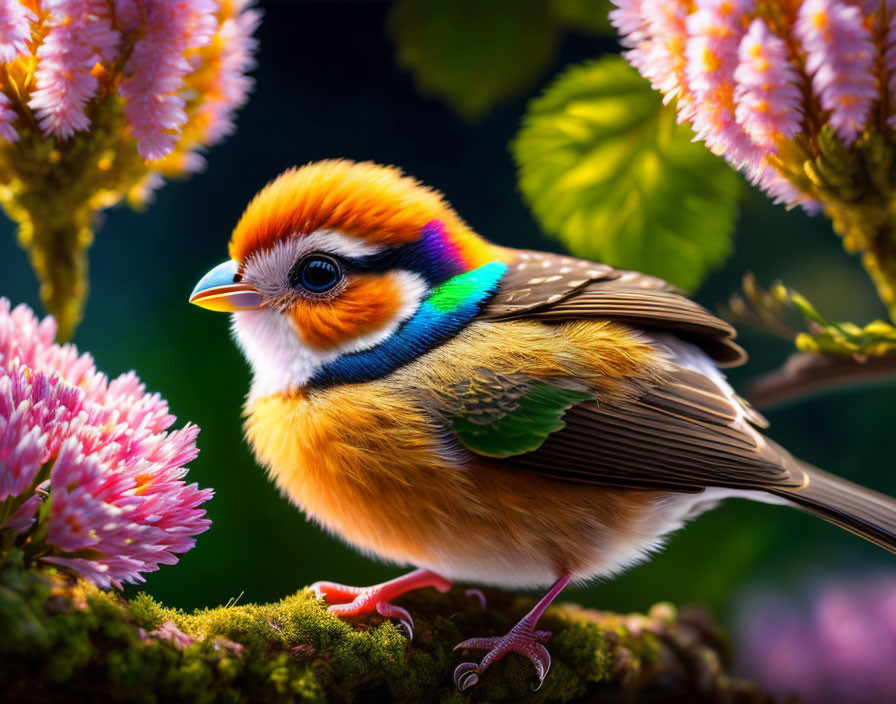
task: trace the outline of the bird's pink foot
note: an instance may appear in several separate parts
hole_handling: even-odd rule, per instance
[[[329,604],[328,611],[340,617],[358,615],[375,611],[386,618],[398,620],[406,629],[409,639],[413,639],[414,625],[413,620],[408,611],[389,602],[410,590],[431,586],[444,593],[450,588],[451,582],[427,570],[420,569],[392,580],[380,584],[367,587],[354,587],[328,582],[317,582],[311,586],[318,598],[325,598]]]
[[[466,662],[458,666],[454,673],[454,681],[459,690],[464,691],[478,682],[481,674],[492,664],[512,652],[522,655],[531,661],[535,668],[540,687],[551,666],[551,656],[542,643],[550,637],[550,631],[534,631],[534,622],[524,618],[512,630],[502,637],[474,638],[462,642],[456,646],[454,650],[483,650],[488,651],[480,663]]]
[[[487,652],[479,663],[469,662],[463,663],[456,668],[454,674],[455,684],[459,690],[463,691],[475,685],[484,671],[492,664],[511,652],[515,652],[529,659],[534,666],[538,677],[538,689],[541,686],[550,668],[552,658],[542,643],[550,637],[550,632],[536,630],[537,623],[546,609],[570,580],[570,575],[562,575],[554,584],[547,594],[503,637],[473,638],[462,642],[456,646],[454,650],[483,650]]]

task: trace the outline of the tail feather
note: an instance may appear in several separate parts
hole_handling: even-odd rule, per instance
[[[854,533],[896,554],[896,500],[801,462],[800,467],[806,473],[807,481],[803,486],[795,488],[774,488],[771,492],[789,500],[808,512]]]

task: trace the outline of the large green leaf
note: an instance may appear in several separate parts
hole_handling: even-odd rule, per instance
[[[411,71],[421,92],[442,97],[456,112],[469,119],[480,118],[499,100],[524,91],[546,70],[554,56],[560,35],[559,21],[555,17],[547,0],[399,0],[393,6],[389,22],[390,30],[397,47],[397,60],[401,66]]]
[[[555,81],[540,98],[533,100],[513,145],[521,190],[544,229],[564,242],[572,254],[658,275],[688,290],[695,287],[711,267],[722,261],[730,251],[741,177],[701,143],[694,142],[690,126],[676,124],[674,105],[662,106],[661,97],[621,57],[606,57],[572,68]]]

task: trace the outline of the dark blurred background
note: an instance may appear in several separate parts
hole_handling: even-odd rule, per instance
[[[401,570],[365,559],[309,523],[271,485],[243,443],[240,412],[249,371],[229,337],[227,320],[186,304],[194,281],[225,257],[229,233],[251,195],[284,168],[325,157],[346,157],[395,164],[445,193],[466,220],[483,235],[505,245],[556,250],[558,244],[543,237],[519,195],[508,144],[518,128],[526,104],[563,65],[619,50],[614,40],[568,33],[553,66],[527,95],[500,104],[484,121],[465,123],[439,100],[420,96],[410,76],[398,68],[385,25],[388,2],[264,2],[257,86],[247,107],[239,114],[237,134],[208,154],[208,170],[186,181],[168,183],[144,214],[121,207],[107,212],[90,254],[91,294],[75,342],[95,356],[99,368],[111,375],[135,368],[151,390],[160,391],[180,420],[199,424],[201,455],[191,468],[189,478],[217,492],[208,507],[213,526],[178,565],[148,576],[147,590],[170,605],[186,608],[215,605],[243,595],[242,601],[272,601],[320,578],[362,585],[394,576]],[[650,563],[612,581],[569,592],[570,599],[607,609],[642,610],[658,600],[708,604],[723,615],[748,590],[790,591],[808,575],[874,571],[893,566],[887,553],[816,519],[777,507],[734,502],[697,520]],[[780,278],[807,296],[828,318],[864,322],[885,313],[859,263],[845,256],[826,219],[783,210],[755,191],[743,204],[733,256],[696,294],[701,303],[715,309],[739,288],[741,276],[750,269],[766,284]],[[887,493],[896,494],[892,436],[896,387],[881,385],[827,395],[769,411],[770,435],[802,458]],[[39,309],[35,279],[7,221],[0,223],[1,294]],[[752,356],[749,365],[730,374],[736,386],[782,363],[792,348],[788,343],[746,329],[740,338]]]

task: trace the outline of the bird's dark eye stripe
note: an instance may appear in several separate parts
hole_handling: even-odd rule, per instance
[[[293,266],[289,276],[289,283],[293,288],[302,289],[312,293],[321,293],[331,290],[342,280],[344,275],[343,268],[339,260],[334,257],[323,254],[308,254],[301,259]]]
[[[345,264],[353,270],[364,272],[374,272],[376,273],[385,272],[395,268],[396,250],[388,250],[381,253],[345,259]]]

